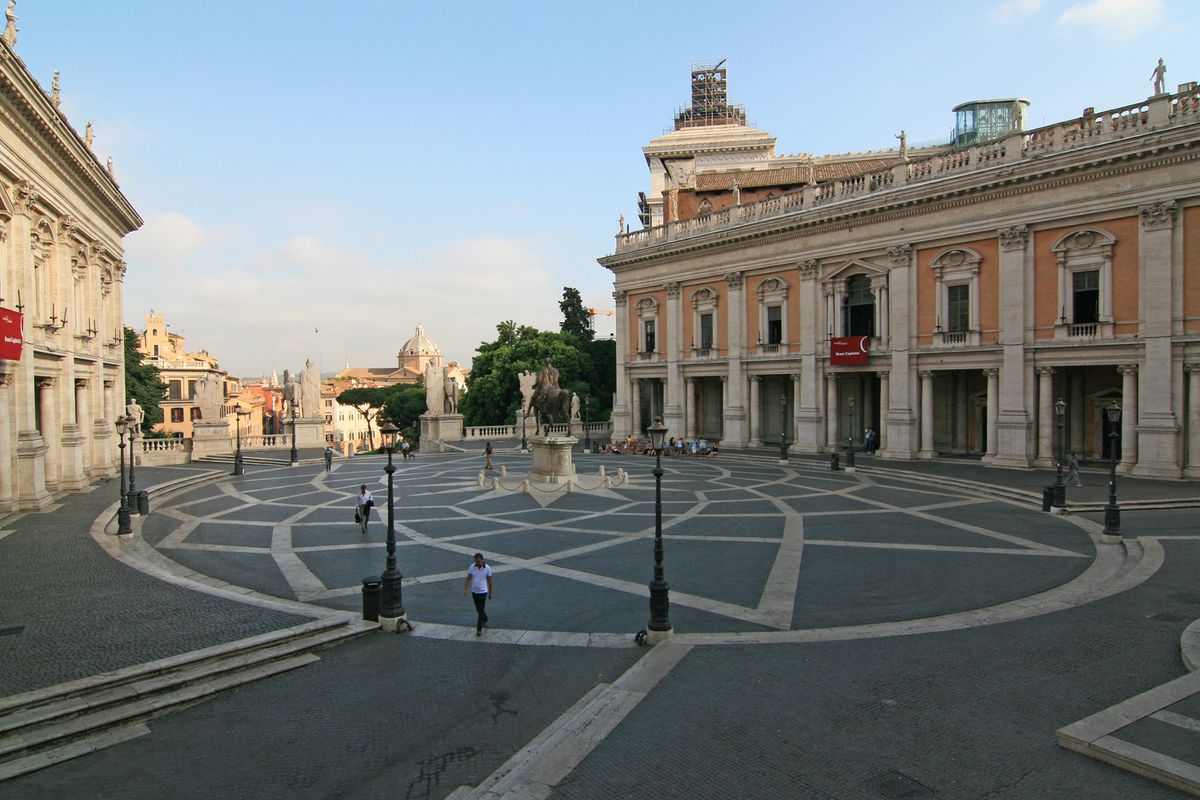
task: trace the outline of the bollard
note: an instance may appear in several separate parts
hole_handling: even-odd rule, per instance
[[[830,453],[830,471],[837,471],[840,469],[839,462],[839,454],[835,451]]]
[[[136,496],[137,508],[138,514],[143,516],[149,514],[149,500],[148,491],[139,491]]]
[[[1054,486],[1044,486],[1042,493],[1042,512],[1050,512],[1052,507],[1053,502]]]
[[[367,621],[378,622],[381,602],[381,591],[382,583],[379,577],[367,577],[362,579],[362,618]]]

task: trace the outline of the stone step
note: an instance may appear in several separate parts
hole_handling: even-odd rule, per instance
[[[319,660],[312,652],[376,628],[375,624],[348,622],[344,616],[324,619],[266,634],[35,691],[0,699],[0,780],[91,752],[110,738],[113,744],[130,737],[114,734],[173,708],[198,700],[223,690]]]

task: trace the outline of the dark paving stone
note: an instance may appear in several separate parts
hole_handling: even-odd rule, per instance
[[[492,556],[510,555],[519,558],[528,559],[613,539],[611,535],[536,529],[486,535],[462,539],[458,543],[468,547],[477,547]]]
[[[807,517],[804,524],[806,540],[860,541],[864,542],[988,548],[999,547],[1020,549],[1020,545],[924,519],[911,517],[900,512],[885,512],[855,519],[853,515]]]
[[[965,495],[952,494],[948,497],[946,492],[903,487],[868,486],[856,491],[853,496],[905,508],[910,508],[935,504],[952,500],[956,497]]]
[[[219,521],[227,519],[236,521],[240,520],[262,522],[281,522],[296,515],[298,509],[284,506],[266,505],[259,505],[243,508],[238,508],[214,518]]]
[[[252,589],[268,595],[289,599],[297,599],[270,553],[222,552],[173,549],[163,552],[166,556],[180,564],[203,574],[218,578],[232,584]]]
[[[307,551],[298,554],[301,559],[327,588],[339,588],[359,585],[362,577],[373,574],[382,574],[386,564],[386,545],[380,541],[375,547],[327,551]],[[470,556],[432,548],[410,545],[398,545],[396,555],[398,568],[404,576],[411,577],[459,572],[465,577],[467,568],[471,562]]]
[[[1006,533],[1039,543],[1073,551],[1090,556],[1095,552],[1095,547],[1090,538],[1077,525],[1038,510],[1021,508],[998,502],[951,508],[928,510],[928,514]]]
[[[355,504],[348,501],[339,505],[313,509],[298,521],[305,523],[319,523],[337,526],[343,523],[353,524],[353,517],[355,509]]]
[[[169,501],[173,507],[178,507],[185,513],[195,517],[203,517],[223,512],[227,512],[239,507],[246,506],[246,501],[226,495],[215,497],[183,505],[178,505],[173,501]]]
[[[479,519],[455,515],[444,519],[414,519],[403,522],[406,526],[423,535],[433,538],[441,538],[478,533],[506,531],[516,529],[516,524],[511,522],[493,519]]]
[[[761,497],[750,491],[743,489],[721,488],[715,486],[712,488],[706,488],[703,490],[706,499],[715,502],[742,501],[753,502],[761,500]]]
[[[1147,717],[1136,721],[1116,731],[1113,736],[1118,739],[1179,760],[1194,766],[1200,766],[1200,733]]]
[[[783,501],[795,511],[800,513],[835,512],[848,512],[869,510],[873,507],[856,500],[852,495],[817,495],[795,499],[788,499]]]
[[[271,544],[273,532],[271,527],[260,525],[249,526],[234,522],[202,522],[190,533],[185,541],[191,544],[233,545],[268,549]]]
[[[761,515],[752,516],[738,515],[718,515],[702,514],[683,520],[665,529],[672,536],[682,535],[717,536],[740,536],[774,538],[782,538],[785,522],[782,515],[769,516]]]

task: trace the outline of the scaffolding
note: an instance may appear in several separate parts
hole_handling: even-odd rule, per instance
[[[726,59],[722,60],[714,65],[693,64],[691,71],[691,106],[677,111],[675,118],[675,129],[735,124],[746,125],[746,115],[743,107],[728,104]]]

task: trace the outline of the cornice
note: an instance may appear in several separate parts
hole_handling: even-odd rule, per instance
[[[817,234],[865,224],[887,222],[1034,192],[1161,167],[1200,160],[1200,139],[1194,126],[1188,126],[1191,138],[1163,143],[1164,135],[1175,131],[1155,131],[1145,136],[1119,140],[1120,144],[1140,143],[1146,146],[1134,152],[1126,148],[1096,158],[1096,148],[1113,148],[1114,142],[1064,152],[1061,158],[1039,158],[951,176],[938,181],[923,181],[883,193],[875,193],[823,206],[601,257],[597,263],[615,271],[648,261],[681,257],[698,251],[721,252],[791,236],[796,233]],[[1078,156],[1089,154],[1094,157],[1081,160]]]
[[[19,117],[0,106],[0,113],[23,140],[49,164],[61,164],[68,168],[82,194],[91,195],[100,209],[108,213],[122,235],[142,227],[142,219],[64,116],[51,102],[21,60],[6,43],[0,40],[0,93],[9,100]]]

